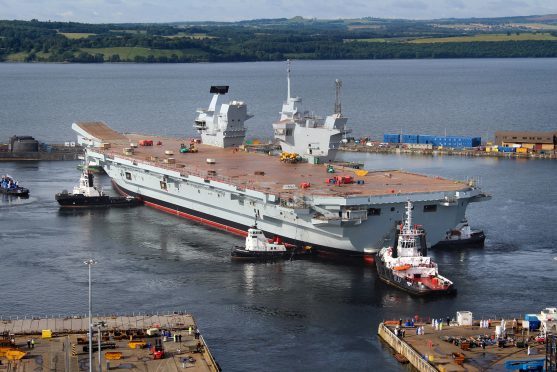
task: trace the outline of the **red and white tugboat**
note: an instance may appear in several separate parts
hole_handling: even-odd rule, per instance
[[[451,294],[456,292],[453,282],[439,274],[437,265],[427,255],[425,232],[416,225],[412,225],[412,203],[408,201],[406,207],[406,218],[403,225],[399,226],[396,233],[395,244],[391,247],[382,248],[376,258],[376,265],[380,279],[389,284],[415,295]]]
[[[447,232],[445,239],[438,242],[433,248],[484,248],[485,235],[482,230],[472,230],[466,219],[464,219],[453,229]]]
[[[278,236],[269,241],[265,236],[262,230],[257,227],[257,219],[255,223],[256,224],[248,229],[248,234],[245,240],[245,247],[235,246],[231,254],[231,259],[241,260],[264,261],[280,259],[286,259],[291,257],[291,254]]]

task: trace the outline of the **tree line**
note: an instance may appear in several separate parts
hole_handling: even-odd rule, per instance
[[[557,57],[557,41],[547,40],[533,40],[486,42],[455,42],[414,44],[402,41],[380,42],[371,42],[364,40],[371,38],[398,38],[410,35],[431,36],[457,36],[463,33],[459,31],[441,31],[423,24],[390,23],[388,27],[377,29],[350,29],[339,22],[292,22],[285,20],[263,23],[237,23],[218,25],[194,25],[88,24],[69,22],[44,22],[33,21],[0,21],[0,60],[6,60],[10,55],[22,54],[25,61],[98,63],[107,62],[131,62],[154,63],[253,61],[278,61],[286,58],[307,59],[403,59],[426,58],[501,58],[524,57]],[[126,57],[116,52],[107,54],[91,52],[98,48],[123,48],[146,48],[148,54]],[[67,38],[65,32],[92,34],[87,37]]]

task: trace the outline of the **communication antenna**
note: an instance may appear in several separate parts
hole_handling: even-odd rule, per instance
[[[342,109],[341,104],[341,95],[342,81],[338,79],[335,80],[336,91],[336,95],[334,112],[336,114],[342,115],[341,114]]]

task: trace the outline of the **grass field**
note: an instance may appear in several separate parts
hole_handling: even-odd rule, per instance
[[[198,40],[210,39],[214,39],[215,37],[214,36],[210,36],[206,34],[202,33],[197,33],[191,34],[183,32],[180,32],[174,35],[164,36],[164,37],[173,39],[174,38],[186,38]]]
[[[469,36],[454,37],[434,38],[421,38],[407,41],[410,43],[436,43],[459,42],[483,42],[514,41],[541,40],[557,40],[557,37],[554,36],[548,33],[522,33],[518,34],[484,34]]]
[[[371,43],[375,42],[380,43],[389,42],[389,40],[384,38],[368,38],[366,39],[344,39],[343,42],[355,42],[353,41],[362,42],[367,42]]]
[[[147,57],[151,55],[158,57],[162,56],[171,57],[172,53],[178,56],[188,55],[195,56],[204,56],[206,53],[197,49],[185,50],[149,49],[151,48],[133,47],[114,47],[112,48],[81,48],[82,51],[92,54],[100,53],[104,54],[105,60],[108,60],[111,55],[119,55],[121,60],[133,60],[137,56]]]
[[[86,38],[90,36],[96,35],[97,34],[89,33],[58,33],[69,39],[79,39]]]
[[[11,62],[24,62],[25,58],[30,54],[26,52],[20,52],[18,53],[13,53],[6,56],[6,61]],[[40,52],[36,53],[37,57],[38,58],[42,58],[47,59],[50,54],[51,53],[47,53]]]

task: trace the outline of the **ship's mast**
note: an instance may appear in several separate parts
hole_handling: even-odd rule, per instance
[[[287,59],[287,102],[290,101],[291,97],[291,86],[290,81],[291,67],[291,63],[290,59]]]
[[[405,226],[404,227],[405,233],[411,232],[412,226],[412,203],[409,199],[407,202],[406,209],[406,213],[407,217],[405,222]]]
[[[341,95],[342,81],[338,79],[335,80],[336,90],[336,94],[334,112],[335,114],[342,115],[341,110],[342,112],[341,101]]]

